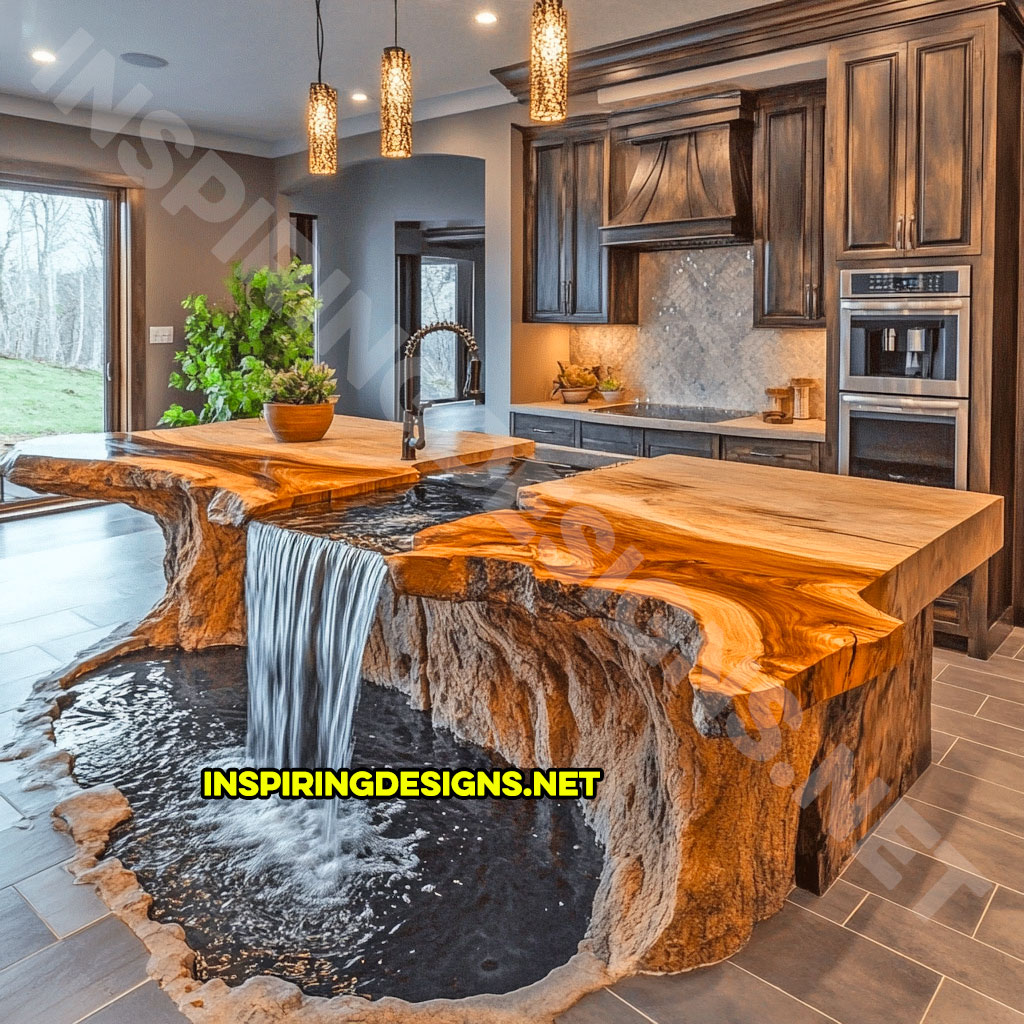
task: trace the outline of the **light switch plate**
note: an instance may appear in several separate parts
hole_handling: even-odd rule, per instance
[[[169,345],[174,343],[174,330],[173,326],[154,327],[150,326],[149,335],[150,344],[165,344]]]

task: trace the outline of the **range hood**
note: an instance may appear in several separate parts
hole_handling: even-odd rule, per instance
[[[753,96],[739,89],[711,94],[668,97],[653,105],[611,114],[613,156],[611,221],[600,229],[601,245],[650,251],[752,243],[753,225],[751,182],[754,117]]]

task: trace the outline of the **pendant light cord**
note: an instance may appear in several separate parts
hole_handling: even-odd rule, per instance
[[[322,71],[324,47],[325,40],[324,35],[324,28],[321,11],[321,0],[315,0],[316,20],[317,53],[318,59],[318,83],[322,83]]]
[[[394,0],[394,44],[395,48],[398,48],[398,0]]]

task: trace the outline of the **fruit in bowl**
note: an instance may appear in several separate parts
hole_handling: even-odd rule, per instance
[[[598,383],[598,377],[593,368],[574,364],[563,364],[559,362],[559,373],[555,380],[552,395],[560,394],[563,401],[568,404],[582,404],[588,401]]]

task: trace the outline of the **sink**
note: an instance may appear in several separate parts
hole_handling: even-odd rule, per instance
[[[747,417],[754,414],[749,411],[720,409],[709,407],[695,407],[648,403],[632,403],[627,405],[611,406],[590,410],[599,414],[607,414],[706,423],[717,423]]]

